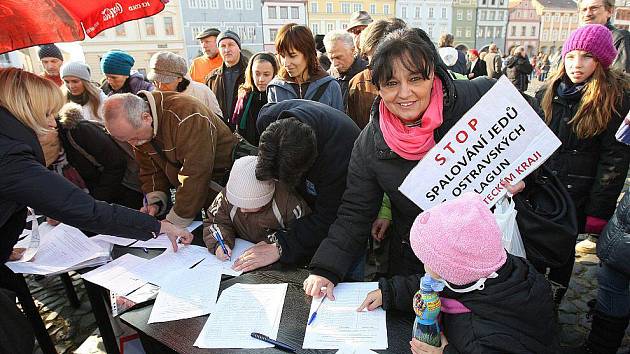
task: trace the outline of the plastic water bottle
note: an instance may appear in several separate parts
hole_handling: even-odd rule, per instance
[[[414,296],[413,303],[413,308],[416,315],[413,328],[413,337],[420,341],[436,347],[441,347],[440,330],[437,319],[440,312],[441,302],[437,292],[442,290],[445,285],[441,282],[436,280],[427,274],[421,278],[420,289]]]

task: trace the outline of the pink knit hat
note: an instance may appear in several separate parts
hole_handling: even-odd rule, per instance
[[[579,28],[572,32],[568,39],[564,43],[562,50],[562,58],[564,59],[566,54],[574,50],[582,50],[591,53],[597,59],[605,70],[612,64],[618,53],[614,46],[611,31],[604,26],[599,24],[589,24]]]
[[[501,241],[502,235],[494,216],[483,202],[481,196],[475,193],[466,193],[456,199],[444,202],[420,214],[416,219],[410,231],[410,242],[415,255],[425,264],[449,283],[456,285],[465,285],[487,277],[498,270],[506,261],[507,256]]]

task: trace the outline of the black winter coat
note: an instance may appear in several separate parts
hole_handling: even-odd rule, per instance
[[[613,63],[611,67],[625,72],[630,73],[630,33],[628,30],[617,28],[611,24],[607,22],[607,27],[612,33],[614,46],[617,50],[618,54]]]
[[[309,100],[299,99],[291,99],[276,103],[271,103],[262,108],[258,118],[257,127],[260,134],[272,123],[277,120],[292,117],[296,118],[308,125],[314,130],[317,142],[317,157],[313,165],[306,174],[304,183],[297,186],[297,192],[306,200],[313,213],[294,221],[288,226],[288,230],[276,233],[282,249],[280,262],[303,265],[308,263],[322,241],[327,236],[330,225],[334,222],[346,184],[346,176],[353,145],[360,132],[355,122],[342,112],[325,104]]]
[[[561,147],[547,160],[546,164],[559,178],[565,185],[575,204],[578,220],[579,233],[584,231],[586,216],[591,216],[606,220],[611,217],[615,209],[617,199],[623,187],[628,171],[630,160],[630,147],[620,143],[615,139],[615,134],[630,108],[630,95],[625,93],[621,106],[617,107],[618,113],[613,115],[607,129],[602,133],[594,137],[586,139],[579,139],[573,131],[572,127],[566,123],[575,116],[580,104],[580,98],[571,99],[561,97],[556,94],[553,100],[552,122],[548,125],[562,143]],[[548,86],[543,86],[536,94],[537,101],[541,103]]]
[[[626,192],[618,206],[613,216],[600,236],[597,245],[597,255],[601,261],[627,276],[630,276],[630,240],[630,193]]]
[[[152,236],[151,232],[159,232],[160,224],[156,219],[146,214],[123,207],[95,200],[63,177],[45,168],[43,153],[36,135],[33,131],[22,124],[7,110],[0,106],[0,172],[0,235],[0,263],[6,262],[19,235],[24,228],[26,220],[26,206],[30,206],[50,217],[75,227],[97,233],[109,234],[146,240]]]
[[[555,337],[553,304],[549,282],[524,259],[509,255],[506,262],[497,272],[499,277],[492,279],[486,279],[484,290],[477,290],[466,293],[456,293],[446,288],[439,294],[443,297],[458,300],[472,312],[460,314],[452,314],[442,313],[442,327],[449,343],[443,353],[468,353],[472,354],[483,353],[525,353],[550,354],[558,352],[558,343]],[[380,279],[379,286],[383,295],[383,309],[388,310],[412,311],[413,296],[419,290],[420,278],[416,276],[403,277],[398,275],[390,280]]]
[[[58,121],[58,132],[69,164],[75,168],[85,182],[90,193],[95,199],[112,203],[116,201],[121,193],[122,183],[127,163],[126,154],[111,137],[107,134],[102,126],[92,121],[82,120],[81,111],[67,110],[61,120]],[[98,166],[88,159],[93,158]]]
[[[371,119],[355,143],[348,169],[347,187],[335,223],[331,226],[328,237],[321,244],[310,265],[312,273],[325,277],[335,284],[342,280],[351,267],[365,251],[372,224],[378,213],[384,192],[390,197],[393,222],[388,230],[390,239],[389,274],[408,275],[425,272],[409,246],[409,231],[414,220],[422,210],[397,189],[408,174],[416,165],[417,161],[403,159],[388,147],[379,126],[379,111],[380,97],[377,97],[372,107]],[[445,71],[435,71],[443,83],[444,97],[443,124],[433,132],[437,143],[448,131],[491,87],[495,81],[486,77],[472,80],[452,80]]]
[[[529,80],[529,75],[533,69],[532,65],[530,63],[528,58],[516,55],[510,57],[506,65],[506,75],[517,89],[521,92],[527,91]]]

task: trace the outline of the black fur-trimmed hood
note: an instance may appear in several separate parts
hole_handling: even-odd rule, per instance
[[[65,129],[72,129],[76,128],[79,123],[85,119],[83,113],[82,106],[73,102],[69,102],[64,105],[61,109],[58,114],[58,123]]]

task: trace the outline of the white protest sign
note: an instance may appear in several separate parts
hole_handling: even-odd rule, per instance
[[[402,193],[424,210],[467,192],[473,191],[483,196],[483,201],[491,208],[506,191],[501,182],[513,184],[521,180],[541,165],[562,144],[504,75],[498,81],[449,131],[424,157],[409,174],[399,188]]]

